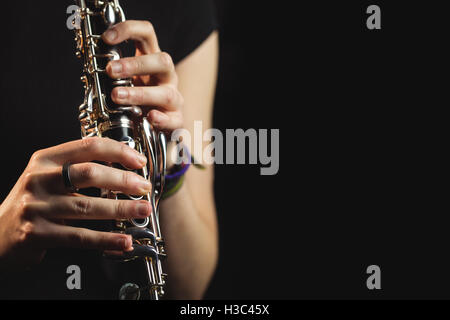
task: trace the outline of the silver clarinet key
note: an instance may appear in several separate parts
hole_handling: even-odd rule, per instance
[[[149,218],[141,219],[119,220],[114,222],[111,231],[133,235],[133,250],[122,255],[107,258],[123,261],[123,266],[130,265],[130,270],[125,272],[124,281],[116,295],[121,299],[151,299],[158,300],[164,295],[165,275],[162,270],[161,259],[165,257],[164,243],[159,222],[159,200],[164,187],[164,178],[166,166],[166,142],[164,134],[155,130],[147,120],[141,106],[127,106],[114,104],[109,98],[114,87],[121,86],[133,86],[132,79],[111,79],[105,73],[107,63],[112,60],[117,60],[121,58],[121,50],[116,46],[110,46],[101,41],[101,34],[116,23],[125,21],[125,16],[118,0],[77,0],[75,4],[79,6],[80,28],[75,30],[77,55],[82,59],[83,67],[82,81],[85,92],[84,100],[79,109],[79,119],[83,138],[96,136],[114,139],[125,143],[148,158],[147,164],[143,169],[135,171],[150,182],[154,187],[151,192],[143,196],[136,196],[124,194],[111,190],[101,190],[102,197],[113,199],[148,200],[153,208]],[[133,277],[136,260],[140,262],[140,269],[145,270],[145,276],[137,279],[138,284],[133,280],[128,281],[127,277]],[[128,170],[118,164],[106,164],[122,169]]]

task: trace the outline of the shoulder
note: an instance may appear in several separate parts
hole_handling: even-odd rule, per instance
[[[168,52],[172,57],[176,64],[196,49],[218,26],[216,16],[216,12],[213,0],[177,0],[151,1],[128,0],[122,3],[128,19],[141,20],[149,20],[155,28],[160,46],[162,50]]]
[[[175,63],[183,59],[197,48],[210,36],[212,32],[218,28],[216,13],[213,0],[178,0],[183,4],[180,4],[180,20],[177,25],[174,38],[175,41],[174,46],[174,54],[173,56]]]

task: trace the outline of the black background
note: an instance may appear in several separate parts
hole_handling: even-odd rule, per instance
[[[220,229],[220,261],[206,298],[213,299],[384,298],[450,298],[449,289],[448,233],[445,179],[439,165],[447,145],[436,142],[446,127],[438,121],[444,119],[440,111],[447,104],[441,97],[447,92],[445,48],[447,26],[444,8],[441,1],[290,1],[262,2],[235,0],[216,0],[220,26],[220,67],[213,126],[222,130],[229,128],[280,129],[280,170],[277,176],[260,176],[257,165],[217,165],[215,189]],[[28,21],[30,7],[25,5],[20,13],[14,12],[14,25],[2,26],[3,40],[0,56],[3,66],[0,82],[4,96],[0,98],[2,127],[14,122],[23,127],[22,139],[26,138],[30,150],[22,150],[20,139],[5,133],[2,153],[4,170],[8,170],[3,186],[12,186],[34,150],[47,147],[42,141],[67,141],[70,136],[64,132],[79,132],[78,122],[67,120],[66,114],[46,114],[55,121],[45,128],[31,119],[38,114],[46,113],[45,104],[49,91],[64,104],[82,99],[80,91],[64,89],[80,86],[76,75],[68,82],[58,81],[58,73],[66,71],[60,67],[69,62],[68,70],[78,70],[78,65],[60,54],[56,42],[68,47],[74,44],[65,34],[52,33],[52,29],[65,21]],[[36,104],[19,109],[8,108],[8,99],[28,101],[22,86],[9,82],[17,77],[18,70],[29,75],[21,80],[26,88],[35,88]],[[382,30],[370,31],[366,29],[366,7],[377,3],[382,9]],[[369,291],[366,287],[366,267],[373,264],[381,266],[381,291]],[[36,63],[31,58],[33,50],[46,50],[53,65]],[[12,48],[20,41],[30,41],[30,52],[17,52]],[[21,65],[10,64],[11,56],[20,56]],[[73,120],[78,111],[73,108]]]
[[[442,172],[439,167],[441,145],[436,142],[440,136],[438,120],[445,90],[439,78],[444,72],[445,9],[438,1],[322,1],[296,2],[286,1],[249,3],[235,0],[217,1],[221,26],[221,64],[216,104],[215,126],[219,128],[281,128],[280,172],[275,176],[260,176],[257,166],[218,166],[216,170],[216,196],[219,215],[221,250],[219,267],[208,294],[208,298],[270,298],[274,299],[311,298],[449,298],[449,279],[447,206],[443,206]],[[380,265],[382,274],[382,291],[369,291],[366,286],[366,268],[371,264]],[[372,4],[380,5],[382,13],[382,30],[369,31],[366,27],[366,8]]]

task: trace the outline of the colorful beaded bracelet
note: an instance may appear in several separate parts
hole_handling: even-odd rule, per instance
[[[187,151],[187,159],[190,159],[178,165],[175,165],[171,168],[169,173],[165,177],[165,187],[163,192],[162,199],[166,199],[171,196],[175,194],[182,186],[184,181],[184,175],[190,167],[192,163],[194,167],[196,167],[200,169],[204,169],[205,167],[201,165],[196,163],[195,159],[188,153],[187,149],[183,149]]]

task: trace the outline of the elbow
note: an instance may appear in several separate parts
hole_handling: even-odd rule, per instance
[[[216,271],[218,265],[219,259],[219,247],[217,231],[214,238],[210,243],[211,244],[205,259],[203,263],[204,276],[201,282],[203,284],[199,288],[198,292],[195,295],[195,299],[203,299],[206,293],[206,292],[210,285]]]

